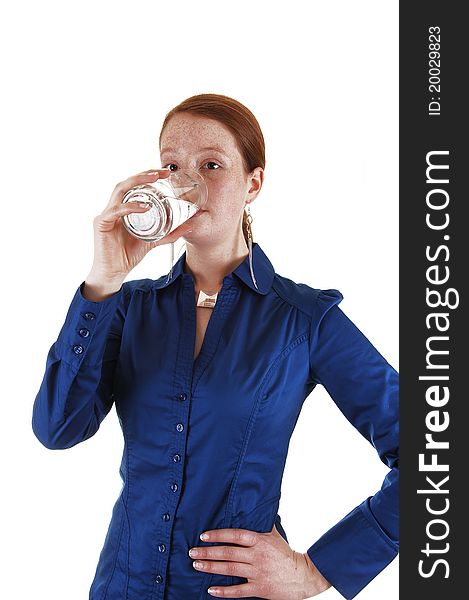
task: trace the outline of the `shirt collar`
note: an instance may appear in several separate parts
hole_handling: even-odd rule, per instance
[[[229,274],[223,280],[232,279],[234,274],[246,285],[254,291],[263,295],[268,293],[272,285],[274,277],[275,271],[272,264],[257,242],[253,242],[252,247],[252,264],[254,274],[258,288],[254,284],[251,277],[249,262],[249,255]],[[153,287],[159,289],[167,287],[176,281],[180,275],[192,276],[185,271],[186,252],[185,251],[173,266],[172,277],[169,279],[169,274],[162,276],[154,282]]]

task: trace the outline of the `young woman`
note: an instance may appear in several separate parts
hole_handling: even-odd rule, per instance
[[[339,307],[340,291],[315,289],[277,274],[259,244],[252,241],[250,206],[262,188],[265,163],[263,135],[253,114],[239,102],[223,95],[203,94],[186,99],[167,114],[160,135],[161,170],[143,172],[117,184],[104,211],[94,219],[95,254],[91,271],[76,291],[56,342],[50,347],[43,381],[33,406],[33,429],[40,442],[50,449],[68,448],[93,436],[115,402],[125,444],[120,474],[123,480],[90,591],[90,600],[197,600],[210,597],[297,600],[314,597],[333,585],[345,598],[352,598],[398,554],[398,375]],[[278,513],[282,478],[290,439],[304,401],[318,383],[323,385],[344,415],[375,446],[380,458],[390,469],[381,489],[361,503],[303,553],[290,547]],[[123,228],[122,215],[148,210],[121,202],[125,193],[135,185],[167,177],[171,170],[196,169],[207,182],[208,200],[205,209],[156,243],[136,239]],[[156,246],[174,242],[183,235],[187,250],[165,276],[123,282],[131,270]]]

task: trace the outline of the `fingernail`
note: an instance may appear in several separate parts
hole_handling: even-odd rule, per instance
[[[159,174],[157,170],[151,170],[146,173],[146,175],[150,176],[154,176]]]
[[[209,539],[209,535],[206,533],[202,533],[201,532],[200,537],[201,540],[205,540]]]
[[[138,205],[143,208],[148,208],[152,205],[148,202],[138,202]]]
[[[218,593],[218,589],[214,588],[210,587],[212,588],[208,588],[207,592],[211,594],[216,594]]]

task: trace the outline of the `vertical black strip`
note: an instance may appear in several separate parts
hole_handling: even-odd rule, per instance
[[[468,194],[463,181],[468,168],[468,153],[462,140],[468,133],[466,93],[468,25],[462,14],[464,3],[427,1],[423,3],[400,2],[400,300],[401,444],[401,516],[400,595],[402,599],[421,597],[427,600],[466,597],[467,518],[468,500],[464,491],[467,469],[466,442],[469,438],[467,410],[469,395],[464,382],[468,352],[467,302],[468,254],[464,241],[469,235],[465,219]]]

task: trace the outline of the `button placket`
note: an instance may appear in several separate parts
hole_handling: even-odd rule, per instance
[[[175,440],[173,452],[169,454],[168,461],[168,465],[171,471],[171,476],[166,505],[167,510],[161,514],[161,518],[162,526],[158,536],[157,547],[157,553],[156,574],[153,579],[155,584],[161,584],[163,583],[171,548],[171,537],[174,520],[175,510],[179,497],[178,492],[182,483],[184,450],[185,446],[184,436],[185,428],[184,423],[186,419],[185,415],[189,411],[188,395],[185,391],[180,391],[174,395],[174,413],[170,418],[175,420],[174,430]],[[161,598],[164,593],[164,586],[158,585],[156,591],[158,592],[156,597]]]
[[[163,513],[159,538],[157,542],[157,558],[155,569],[154,582],[158,583],[157,578],[165,575],[171,550],[171,537],[179,496],[179,492],[182,488],[185,456],[186,436],[190,406],[193,371],[193,343],[195,310],[194,305],[194,285],[185,278],[185,284],[182,291],[184,311],[181,341],[177,354],[174,378],[174,395],[172,399],[172,413],[169,417],[172,422],[173,439],[172,450],[168,456],[169,479],[168,492],[164,508],[168,511]],[[159,585],[154,588],[155,598],[161,600],[165,594],[164,585]]]

